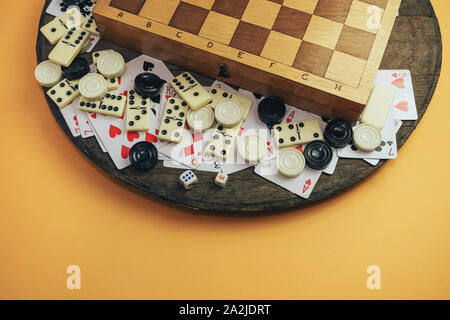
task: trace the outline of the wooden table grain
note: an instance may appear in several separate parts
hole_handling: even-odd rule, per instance
[[[177,179],[183,170],[164,168],[161,161],[150,172],[140,172],[131,167],[121,170],[116,169],[108,154],[102,152],[94,137],[86,139],[72,136],[57,106],[47,97],[48,104],[57,122],[75,145],[95,165],[114,180],[147,196],[177,204],[191,209],[189,213],[228,216],[248,216],[276,214],[294,208],[310,205],[336,195],[366,178],[383,165],[386,161],[382,161],[374,167],[361,160],[355,159],[340,159],[334,175],[330,176],[323,174],[309,199],[305,200],[274,184],[256,175],[251,168],[231,175],[227,187],[222,189],[214,185],[215,173],[197,172],[200,183],[192,190],[186,192]],[[407,69],[411,70],[419,117],[418,121],[405,121],[397,136],[399,148],[403,145],[417,125],[427,109],[436,87],[440,75],[442,56],[442,45],[439,24],[431,4],[429,0],[403,0],[382,64],[380,69]],[[113,49],[123,54],[126,61],[132,60],[140,54],[101,40],[94,50]],[[47,59],[48,54],[52,48],[42,35],[38,33],[36,49],[38,63]],[[39,25],[44,25],[53,18],[44,12],[51,0],[46,0]],[[214,80],[194,74],[203,85],[210,85]],[[167,65],[175,75],[179,75],[184,70],[172,65]],[[91,61],[91,54],[81,55]]]

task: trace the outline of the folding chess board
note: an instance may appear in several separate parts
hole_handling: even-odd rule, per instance
[[[401,0],[98,0],[94,13],[98,25],[105,39],[158,58],[265,95],[275,95],[298,107],[330,117],[356,120],[366,104],[389,38]]]

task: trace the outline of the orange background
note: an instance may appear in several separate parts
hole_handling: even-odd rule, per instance
[[[263,298],[267,299],[340,298],[450,298],[450,170],[449,166],[450,72],[448,66],[450,31],[450,2],[445,0],[432,0],[440,21],[444,45],[444,65],[438,88],[428,111],[417,129],[399,153],[399,159],[389,162],[373,176],[344,194],[308,209],[294,211],[278,216],[248,219],[234,219],[192,216],[181,208],[145,198],[112,182],[77,150],[56,123],[33,76],[36,64],[35,41],[43,1],[28,0],[24,1],[1,1],[1,84],[3,113],[0,118],[1,159],[0,166],[0,298],[127,298],[170,299]],[[66,287],[66,267],[73,264],[81,266],[82,289],[70,291]],[[382,290],[369,291],[366,286],[366,268],[371,264],[380,265]]]

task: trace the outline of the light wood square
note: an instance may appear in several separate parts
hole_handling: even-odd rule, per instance
[[[377,6],[366,3],[360,1],[354,0],[348,14],[345,24],[349,26],[375,34],[378,32],[384,13],[384,9]]]
[[[274,24],[281,6],[281,5],[270,1],[264,0],[249,0],[245,11],[241,20],[264,28],[271,29]]]
[[[139,14],[139,15],[148,19],[162,23],[168,25],[172,18],[181,0],[152,0],[150,1],[146,1]]]
[[[239,24],[239,20],[213,11],[210,11],[200,31],[199,35],[205,38],[219,42],[224,44],[229,45],[236,30]]]
[[[216,0],[181,0],[184,2],[209,10],[211,9],[215,1]]]
[[[277,62],[290,66],[292,65],[295,59],[301,44],[301,40],[281,33],[275,31],[271,31],[268,38],[261,55],[262,56]]]
[[[330,49],[335,49],[337,43],[339,39],[343,26],[343,24],[330,20],[317,16],[312,16],[310,23],[303,39],[303,40],[319,45],[323,46]]]
[[[313,14],[317,5],[318,1],[319,0],[284,0],[284,1],[283,5],[287,7],[301,11],[308,13]]]
[[[358,87],[363,73],[366,65],[366,61],[341,52],[335,51],[332,57],[325,76],[327,78],[338,82],[344,84],[357,88]]]

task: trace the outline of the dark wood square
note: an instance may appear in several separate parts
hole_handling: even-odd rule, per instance
[[[284,0],[269,0],[267,1],[273,2],[279,4],[283,4]]]
[[[133,14],[138,15],[146,1],[147,0],[125,0],[127,1],[121,0],[113,0],[110,2],[110,6],[119,9]]]
[[[275,31],[294,37],[302,39],[306,31],[311,19],[311,15],[307,13],[286,7],[282,6],[279,12],[278,16],[272,29]]]
[[[353,0],[319,0],[315,10],[314,14],[340,23],[344,23],[347,17],[350,8]]]
[[[376,35],[371,33],[354,28],[344,25],[344,27],[341,34],[335,50],[366,60],[368,59],[375,39]]]
[[[230,46],[255,55],[260,55],[263,49],[270,32],[270,30],[255,25],[240,21],[237,29],[231,41]]]
[[[197,35],[200,31],[203,24],[208,15],[209,11],[203,8],[196,6],[190,4],[185,2],[181,2],[177,8],[169,24],[169,26]]]
[[[333,53],[334,51],[330,49],[314,44],[304,41],[301,44],[299,51],[292,66],[303,71],[311,73],[319,76],[324,77]]]
[[[237,19],[241,19],[246,8],[249,0],[215,0],[215,2],[211,10],[228,16],[233,17]]]

